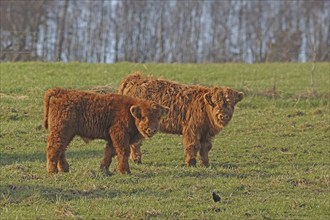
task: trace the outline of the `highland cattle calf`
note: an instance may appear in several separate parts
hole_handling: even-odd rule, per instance
[[[186,159],[187,166],[195,166],[197,154],[199,153],[202,166],[209,166],[208,154],[212,146],[211,139],[223,129],[231,121],[234,111],[235,105],[243,99],[244,93],[225,87],[206,87],[195,85],[184,85],[174,82],[166,80],[158,79],[151,77],[145,77],[140,73],[136,73],[127,76],[121,83],[119,87],[119,93],[125,95],[154,101],[162,105],[168,106],[170,109],[167,117],[162,119],[160,125],[160,132],[183,135],[183,143],[185,147]],[[141,154],[139,150],[141,142],[131,145],[131,159],[137,162],[141,162]]]
[[[129,167],[128,160],[130,153],[130,144],[138,143],[144,138],[150,138],[159,130],[159,123],[162,115],[167,113],[168,109],[152,101],[144,101],[139,99],[117,94],[100,94],[89,92],[56,88],[47,90],[44,97],[44,127],[49,130],[48,142],[46,152],[48,173],[52,173],[60,171],[65,172],[69,172],[69,165],[66,159],[65,152],[68,145],[75,136],[79,136],[85,139],[104,139],[107,143],[104,152],[104,156],[100,167],[103,172],[109,173],[109,167],[114,156],[117,155],[118,161],[118,171],[123,174],[131,172]]]

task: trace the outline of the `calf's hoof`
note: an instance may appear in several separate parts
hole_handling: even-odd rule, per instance
[[[52,174],[53,173],[58,173],[58,169],[56,168],[54,169],[47,169],[48,173]]]
[[[199,164],[203,167],[209,167],[209,162],[201,161],[201,164]]]
[[[48,173],[58,173],[58,169],[57,168],[56,163],[51,163],[47,164],[47,169]]]
[[[141,160],[141,156],[137,155],[132,155],[131,153],[130,158],[130,160],[134,162],[136,164],[141,164],[142,163]]]
[[[108,168],[104,167],[101,163],[100,169],[103,174],[107,176],[111,176],[111,174]]]
[[[119,168],[118,172],[119,170],[119,173],[123,175],[128,174],[128,175],[132,173],[131,172],[130,170],[125,171],[127,170],[120,170]]]
[[[142,163],[141,159],[135,159],[132,161],[136,164],[142,164]]]
[[[69,172],[69,165],[58,165],[58,167],[57,168],[59,172]]]
[[[196,159],[191,159],[187,162],[187,166],[190,167],[195,167],[197,162],[196,163]]]

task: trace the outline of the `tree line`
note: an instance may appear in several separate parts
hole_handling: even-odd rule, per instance
[[[1,24],[0,31],[1,50],[0,61],[60,61],[69,62],[73,61],[110,63],[122,61],[139,62],[189,63],[242,62],[250,63],[261,62],[285,62],[330,61],[330,1],[324,0],[285,0],[281,1],[265,0],[210,0],[206,1],[188,0],[155,1],[149,0],[127,0],[119,1],[99,0],[95,1],[85,0],[64,0],[60,1],[46,0],[0,0],[0,12]]]

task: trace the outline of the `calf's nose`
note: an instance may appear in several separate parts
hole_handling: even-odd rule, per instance
[[[158,131],[156,129],[148,128],[147,131],[148,134],[152,134],[152,135],[156,133]]]
[[[222,120],[228,120],[229,118],[229,116],[225,114],[226,115],[222,115],[221,113],[220,118]]]

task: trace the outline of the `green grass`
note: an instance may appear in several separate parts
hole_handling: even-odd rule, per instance
[[[330,219],[330,68],[329,63],[317,63],[315,73],[315,93],[311,93],[311,63],[301,64],[286,63],[268,64],[145,64],[123,63],[114,64],[54,63],[1,63],[0,116],[1,123],[0,136],[0,153],[1,176],[0,194],[1,219],[216,219]],[[122,78],[127,74],[137,70],[141,70],[154,75],[184,83],[199,83],[205,85],[223,85],[244,91],[247,95],[238,106],[231,124],[215,137],[210,155],[211,166],[207,168],[188,168],[184,166],[184,152],[180,136],[160,134],[144,142],[142,150],[144,156],[142,165],[136,165],[130,162],[132,175],[120,175],[116,170],[117,160],[110,166],[115,175],[109,177],[101,174],[99,170],[99,164],[102,158],[104,141],[94,141],[87,145],[77,137],[69,146],[67,155],[70,166],[70,173],[51,175],[46,172],[45,152],[47,131],[41,128],[43,113],[43,94],[46,89],[57,86],[79,89],[89,89],[99,86],[108,86],[116,89]],[[211,191],[217,191],[222,197],[222,203],[213,203],[211,196]]]

